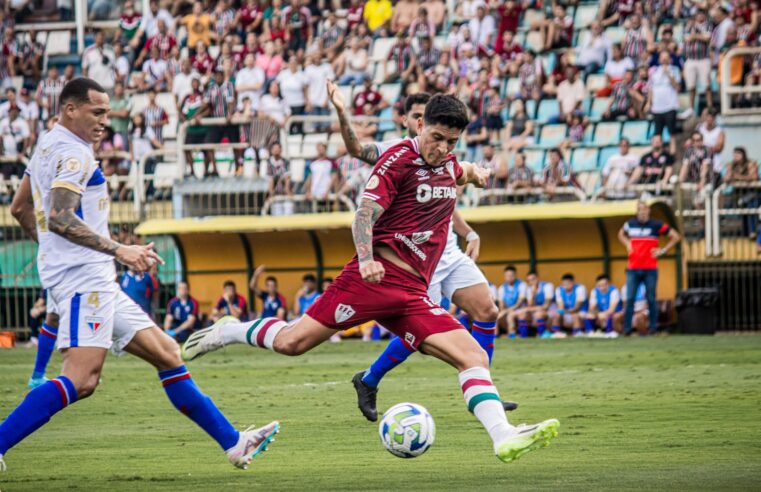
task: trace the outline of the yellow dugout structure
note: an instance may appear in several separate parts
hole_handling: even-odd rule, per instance
[[[248,281],[257,265],[266,265],[268,272],[278,278],[281,293],[287,297],[289,307],[305,273],[314,273],[318,278],[335,277],[355,253],[351,233],[352,213],[331,213],[279,217],[265,216],[236,216],[150,220],[140,225],[136,232],[142,236],[172,235],[180,258],[181,277],[190,282],[192,295],[200,302],[202,311],[208,312],[221,293],[223,281],[230,279],[236,283],[241,294],[246,294]],[[562,203],[514,206],[504,205],[462,209],[461,213],[482,238],[479,265],[492,283],[501,285],[504,266],[514,264],[522,278],[531,269],[536,269],[541,278],[556,284],[564,273],[572,272],[580,283],[592,288],[596,276],[605,271],[617,286],[625,284],[626,252],[616,237],[624,222],[635,215],[636,200],[605,203]],[[683,284],[681,251],[678,247],[672,254],[660,260],[658,298],[672,299]],[[675,227],[674,213],[666,203],[653,202],[653,216]],[[253,309],[250,291],[248,304]]]

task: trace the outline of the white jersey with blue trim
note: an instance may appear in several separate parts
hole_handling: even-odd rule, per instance
[[[446,244],[443,252],[436,269],[437,271],[446,269],[455,263],[463,259],[464,255],[458,244],[457,236],[453,228],[453,221],[450,221],[450,225]],[[382,141],[384,142],[374,142],[379,157],[390,148],[405,140],[401,138]],[[433,279],[438,279],[435,272],[431,283],[434,283]]]
[[[63,188],[81,195],[81,201],[76,213],[94,232],[106,238],[110,237],[108,222],[110,202],[105,179],[95,159],[91,145],[60,124],[56,124],[52,130],[42,136],[28,166],[34,204],[39,245],[37,259],[40,278],[44,288],[51,288],[67,281],[74,281],[66,273],[77,267],[76,279],[82,289],[96,288],[103,282],[114,283],[115,270],[113,257],[73,243],[61,236],[49,231],[48,224],[51,206],[51,191],[55,188]],[[87,275],[82,278],[82,271]]]

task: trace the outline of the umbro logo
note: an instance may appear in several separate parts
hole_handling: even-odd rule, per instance
[[[334,316],[336,323],[342,323],[350,319],[355,314],[355,310],[349,305],[339,304],[335,311]]]
[[[418,181],[422,181],[430,179],[429,172],[427,169],[420,169],[415,173],[418,177]]]

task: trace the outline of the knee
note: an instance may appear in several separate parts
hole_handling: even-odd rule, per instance
[[[491,322],[496,321],[498,316],[499,312],[495,304],[487,300],[487,302],[482,302],[475,306],[475,312],[471,314],[475,320],[486,322]]]
[[[485,350],[479,346],[476,345],[464,351],[461,355],[460,366],[457,370],[461,371],[475,367],[480,367],[489,368],[489,359]]]

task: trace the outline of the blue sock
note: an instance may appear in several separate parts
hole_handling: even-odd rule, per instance
[[[522,319],[518,321],[518,326],[519,324],[518,330],[519,336],[522,338],[527,338],[529,333],[529,329],[527,320],[523,319]]]
[[[607,333],[609,333],[613,331],[613,321],[612,317],[609,317],[606,322],[606,326],[605,331]]]
[[[238,444],[239,432],[234,428],[209,397],[201,392],[192,379],[186,367],[182,365],[174,369],[159,372],[158,374],[167,395],[174,406],[198,425],[212,437],[225,451]]]
[[[546,320],[544,319],[539,319],[541,320],[537,320],[537,336],[539,337],[543,335],[546,330]]]
[[[362,379],[365,384],[374,388],[378,386],[385,374],[403,362],[413,353],[412,349],[405,345],[400,337],[394,337],[389,343],[381,355],[377,358],[366,372]]]
[[[572,336],[574,336],[578,335],[581,331],[581,329],[573,328],[572,331]]]
[[[559,325],[553,325],[551,328],[551,330],[553,333],[561,331],[561,326]]]
[[[496,321],[487,322],[481,321],[473,321],[473,324],[471,334],[483,349],[487,352],[491,364],[494,347],[494,343],[496,336]]]
[[[37,379],[45,376],[47,364],[48,364],[55,346],[55,344],[57,337],[57,329],[52,327],[45,323],[43,323],[38,340],[38,344],[36,358],[32,378]]]
[[[48,381],[31,391],[21,403],[0,425],[0,454],[5,454],[8,450],[49,421],[52,416],[70,404],[75,402],[77,398],[77,392],[72,382],[63,375]]]
[[[377,341],[381,340],[381,332],[380,327],[376,324],[374,324],[372,328],[371,335],[371,340],[373,341]]]
[[[585,331],[586,333],[590,333],[594,331],[594,321],[590,319],[585,319],[584,322],[585,327]]]

